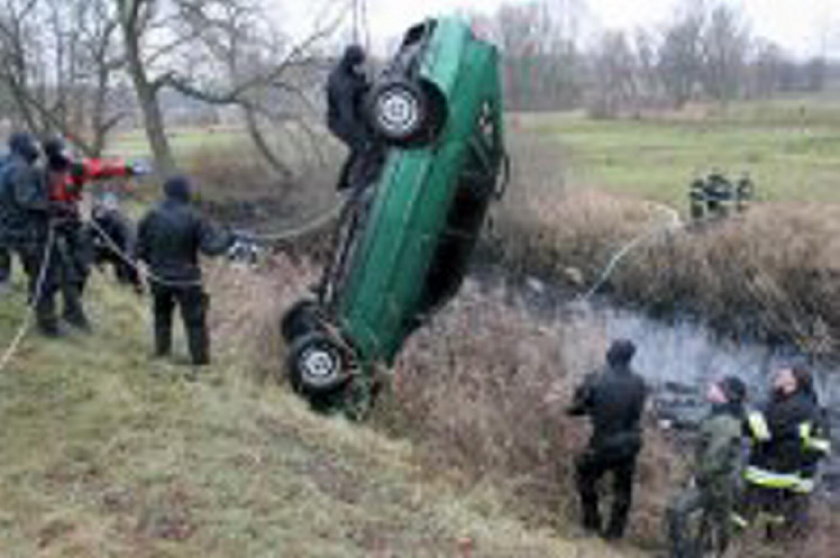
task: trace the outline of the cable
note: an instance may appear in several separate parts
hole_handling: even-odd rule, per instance
[[[672,231],[680,229],[684,227],[684,223],[680,218],[678,212],[672,208],[663,204],[651,203],[655,208],[669,214],[670,218],[668,222],[638,235],[618,250],[610,259],[604,268],[597,281],[583,294],[578,297],[577,301],[582,302],[586,301],[594,295],[608,280],[624,257],[634,249],[648,240],[653,238],[666,231]]]
[[[43,287],[45,283],[49,261],[55,240],[55,232],[52,224],[48,231],[48,236],[39,271],[39,275],[36,281],[35,289],[29,304],[29,309],[26,314],[22,323],[10,344],[3,353],[2,358],[0,358],[0,375],[4,372],[26,335],[30,327],[32,318],[42,295]]]
[[[344,202],[339,202],[335,206],[309,221],[298,227],[290,228],[274,233],[253,233],[237,231],[237,236],[245,240],[256,242],[277,242],[291,240],[307,234],[321,228],[338,217],[344,206]]]

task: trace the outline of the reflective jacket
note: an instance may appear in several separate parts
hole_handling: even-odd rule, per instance
[[[750,483],[769,488],[785,489],[803,493],[810,493],[814,487],[813,474],[815,465],[818,460],[830,454],[831,447],[826,424],[813,396],[804,392],[797,392],[791,396],[774,400],[763,410],[750,411],[747,416],[747,429],[753,443],[745,478]]]

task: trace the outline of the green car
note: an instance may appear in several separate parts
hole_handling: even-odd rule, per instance
[[[349,199],[338,224],[332,256],[318,290],[318,299],[300,301],[285,313],[281,329],[290,347],[287,366],[292,387],[318,407],[347,408],[348,399],[368,401],[376,365],[391,366],[407,338],[458,291],[492,199],[501,197],[508,172],[503,142],[502,101],[498,71],[499,59],[497,48],[475,36],[467,23],[453,17],[429,20],[408,30],[399,50],[373,86],[368,99],[368,118],[382,148],[374,177]]]

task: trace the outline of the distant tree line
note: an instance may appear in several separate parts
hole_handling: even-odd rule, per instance
[[[691,101],[713,101],[723,103],[744,99],[767,98],[783,92],[823,92],[833,77],[840,78],[840,66],[822,57],[800,60],[788,54],[777,44],[754,35],[743,15],[728,4],[699,0],[687,0],[665,26],[655,29],[639,29],[635,31],[605,31],[592,45],[582,46],[580,21],[586,16],[585,0],[536,0],[530,3],[503,5],[494,18],[480,22],[492,31],[504,54],[504,80],[509,108],[516,110],[551,110],[586,107],[593,116],[610,117],[624,113],[657,108],[681,108]]]

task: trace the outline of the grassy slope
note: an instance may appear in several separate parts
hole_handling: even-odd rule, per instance
[[[88,298],[97,333],[55,342],[29,336],[12,367],[0,375],[0,554],[3,558],[44,556],[117,557],[213,556],[342,557],[365,556],[458,556],[456,539],[471,536],[481,557],[611,556],[617,552],[590,541],[564,542],[545,532],[530,531],[506,514],[489,488],[461,494],[438,472],[422,471],[409,444],[388,440],[364,427],[315,417],[283,389],[261,387],[249,376],[235,353],[227,351],[202,382],[190,383],[177,379],[184,368],[148,360],[148,316],[141,301],[97,277]],[[14,295],[0,300],[0,344],[5,345],[19,321],[23,298],[19,284]]]
[[[744,171],[750,172],[757,184],[759,199],[828,202],[840,202],[840,105],[814,102],[804,104],[779,102],[736,105],[724,114],[713,114],[701,119],[682,114],[650,120],[594,121],[577,114],[522,116],[512,122],[511,132],[534,131],[557,142],[557,149],[567,155],[569,183],[573,186],[585,186],[657,200],[682,208],[685,204],[687,184],[695,173],[704,174],[718,167],[734,178]]]

